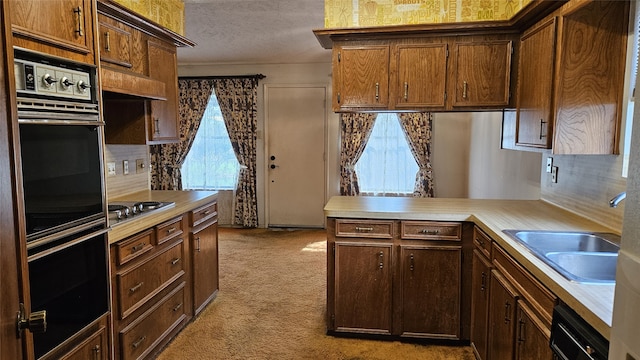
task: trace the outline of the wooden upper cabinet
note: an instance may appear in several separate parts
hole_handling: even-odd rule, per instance
[[[629,2],[625,1],[593,1],[575,9],[569,8],[562,14],[561,31],[562,35],[556,94],[556,120],[554,134],[553,152],[557,154],[618,154],[618,148],[625,72]]]
[[[131,28],[114,20],[102,14],[98,14],[98,39],[100,47],[100,60],[103,64],[107,63],[123,67],[127,69],[132,69],[132,51],[133,37]]]
[[[19,1],[9,1],[9,10],[14,38],[13,42],[14,46],[21,47],[85,63],[95,64],[93,39],[94,10],[91,0],[23,0]]]
[[[517,132],[516,141],[517,145],[551,148],[553,121],[551,102],[553,87],[556,40],[556,18],[554,17],[527,32],[521,38],[518,89]]]
[[[391,63],[392,74],[391,95],[394,100],[396,109],[433,108],[444,108],[446,97],[446,82],[448,47],[448,43],[436,43],[432,44],[401,44],[394,47]]]
[[[455,68],[453,83],[454,87],[452,103],[452,107],[473,107],[477,108],[501,106],[509,105],[512,44],[512,40],[464,41],[466,42],[456,42],[454,46]]]
[[[148,41],[149,69],[149,74],[151,78],[159,81],[165,84],[166,101],[151,101],[151,120],[148,125],[149,144],[168,143],[179,141],[178,120],[178,96],[177,69],[176,47],[169,44],[158,41]]]
[[[389,102],[389,59],[390,49],[389,45],[339,45],[334,48],[333,55],[334,83],[333,107],[334,111],[365,109],[387,109]]]

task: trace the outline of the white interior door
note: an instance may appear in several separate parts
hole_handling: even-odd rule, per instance
[[[323,207],[325,203],[326,181],[325,169],[326,99],[327,90],[325,86],[284,85],[280,86],[266,84],[265,91],[266,157],[267,221],[269,227],[324,227]]]

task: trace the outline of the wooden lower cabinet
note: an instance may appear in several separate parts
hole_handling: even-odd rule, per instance
[[[114,358],[124,360],[153,358],[184,326],[191,316],[190,299],[190,275],[189,242],[186,237],[186,216],[180,216],[111,245],[111,258],[112,300],[114,336]]]
[[[335,312],[332,326],[335,331],[381,334],[391,334],[392,319],[392,291],[393,259],[392,242],[379,244],[368,242],[359,243],[343,242],[335,242],[335,278],[333,282],[335,290]]]
[[[453,339],[460,339],[461,323],[460,303],[461,289],[461,246],[446,246],[400,245],[401,268],[402,310],[401,335],[405,336]]]
[[[497,244],[493,242],[480,230],[476,227],[474,238],[475,248],[473,257],[471,342],[477,359],[484,360],[553,360],[553,355],[549,345],[553,307],[557,304],[557,297],[545,287]]]
[[[493,269],[490,288],[489,315],[489,325],[488,358],[496,360],[512,360],[515,348],[514,340],[515,338],[515,328],[516,322],[515,318],[518,295],[516,291],[498,271]]]
[[[462,280],[463,265],[462,223],[385,220],[343,219],[327,218],[328,250],[327,329],[329,333],[344,333],[367,334],[401,337],[458,340],[468,340],[468,312],[463,311],[464,284]]]
[[[517,319],[518,323],[516,335],[517,346],[516,353],[516,359],[524,360],[553,359],[553,354],[549,345],[550,331],[548,327],[524,301],[518,301]]]
[[[219,288],[218,255],[218,235],[217,202],[213,202],[190,212],[191,230],[190,236],[191,242],[192,275],[193,283],[193,311],[194,315],[199,314],[217,295]]]
[[[477,359],[488,359],[487,355],[488,325],[490,287],[491,262],[477,249],[473,252],[472,267],[472,293],[471,308],[471,343]]]

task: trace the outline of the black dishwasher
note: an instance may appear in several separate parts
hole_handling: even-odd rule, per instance
[[[552,350],[555,354],[554,358],[562,360],[607,360],[608,356],[609,342],[597,331],[569,307],[563,304],[559,304],[554,309],[553,314],[550,345]]]

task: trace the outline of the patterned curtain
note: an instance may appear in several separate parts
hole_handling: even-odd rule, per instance
[[[237,187],[235,193],[234,224],[246,227],[258,227],[256,180],[256,156],[257,110],[257,97],[258,77],[240,77],[238,78],[222,78],[213,80],[215,91],[229,136],[240,167]]]
[[[398,118],[412,153],[418,165],[419,169],[416,175],[416,179],[414,189],[414,197],[434,197],[434,193],[433,174],[431,162],[431,155],[432,113],[422,113],[398,113]]]
[[[179,91],[179,132],[180,142],[176,143],[156,145],[150,146],[151,176],[151,189],[156,190],[182,190],[182,184],[181,167],[191,147],[213,90],[213,80],[201,79],[178,79]]]
[[[354,166],[360,158],[364,150],[372,131],[377,115],[376,113],[346,113],[340,115],[341,127],[340,175],[340,195],[353,196],[359,195],[359,185],[357,176]]]

